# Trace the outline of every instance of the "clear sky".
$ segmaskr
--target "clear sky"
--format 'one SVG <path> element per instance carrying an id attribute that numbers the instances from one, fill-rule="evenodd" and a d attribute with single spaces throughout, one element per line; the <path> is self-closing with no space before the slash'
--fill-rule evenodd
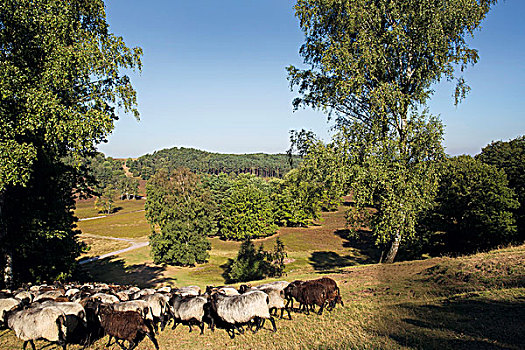
<path id="1" fill-rule="evenodd" d="M 98 146 L 106 155 L 117 157 L 135 157 L 168 147 L 191 147 L 220 153 L 282 153 L 289 147 L 289 130 L 306 128 L 328 141 L 330 126 L 323 114 L 309 110 L 293 111 L 291 102 L 295 94 L 290 91 L 285 69 L 288 65 L 302 65 L 298 50 L 304 39 L 293 11 L 294 0 L 149 0 L 106 0 L 107 17 L 112 32 L 123 37 L 128 46 L 140 46 L 144 50 L 142 74 L 132 74 L 132 81 L 137 91 L 141 118 L 138 122 L 130 115 L 122 115 L 107 143 Z M 525 27 L 522 23 L 525 6 L 524 0 L 500 0 L 483 23 L 483 28 L 470 40 L 471 46 L 479 50 L 480 61 L 468 69 L 465 76 L 473 91 L 457 108 L 453 103 L 453 84 L 445 82 L 436 86 L 436 92 L 429 104 L 431 113 L 440 115 L 445 125 L 445 145 L 448 154 L 475 154 L 492 140 L 506 140 L 525 134 Z"/>

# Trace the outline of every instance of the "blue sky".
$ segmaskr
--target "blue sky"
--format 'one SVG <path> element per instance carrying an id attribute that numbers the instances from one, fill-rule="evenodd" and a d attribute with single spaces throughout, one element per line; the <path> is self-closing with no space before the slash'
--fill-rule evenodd
<path id="1" fill-rule="evenodd" d="M 132 116 L 122 114 L 107 142 L 98 146 L 106 155 L 117 157 L 135 157 L 168 147 L 191 147 L 220 153 L 282 153 L 289 147 L 289 130 L 306 128 L 328 141 L 330 126 L 323 114 L 310 110 L 293 111 L 291 102 L 295 94 L 289 90 L 285 67 L 291 64 L 302 65 L 298 50 L 304 39 L 293 11 L 294 0 L 242 0 L 149 0 L 106 0 L 106 9 L 111 32 L 124 37 L 128 46 L 140 46 L 144 50 L 142 74 L 132 74 L 132 80 L 137 92 L 141 119 L 137 122 Z M 522 24 L 522 16 L 525 12 L 525 0 L 500 0 L 483 23 L 483 28 L 470 40 L 471 46 L 479 50 L 480 61 L 468 69 L 465 76 L 473 91 L 457 108 L 453 103 L 453 84 L 445 82 L 436 86 L 436 92 L 429 104 L 431 114 L 439 114 L 445 125 L 445 145 L 448 154 L 475 154 L 492 140 L 506 140 L 525 133 L 525 28 Z"/>

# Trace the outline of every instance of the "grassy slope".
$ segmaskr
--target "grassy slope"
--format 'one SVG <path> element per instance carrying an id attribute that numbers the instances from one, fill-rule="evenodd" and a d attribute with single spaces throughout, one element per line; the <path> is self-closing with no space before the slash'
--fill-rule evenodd
<path id="1" fill-rule="evenodd" d="M 294 261 L 287 266 L 287 280 L 313 278 L 326 275 L 338 280 L 346 307 L 338 307 L 333 312 L 316 315 L 293 314 L 293 320 L 277 320 L 278 333 L 271 333 L 268 327 L 256 334 L 248 334 L 231 339 L 221 330 L 201 336 L 196 332 L 188 333 L 187 327 L 179 327 L 175 330 L 167 329 L 158 336 L 161 349 L 313 349 L 522 349 L 525 339 L 525 245 L 461 258 L 438 258 L 385 265 L 368 264 L 372 259 L 365 250 L 353 248 L 354 243 L 341 238 L 339 233 L 344 227 L 343 211 L 323 214 L 323 225 L 304 229 L 284 229 L 279 233 Z M 146 285 L 172 284 L 179 285 L 199 284 L 223 284 L 221 265 L 235 255 L 239 244 L 212 239 L 211 263 L 192 268 L 162 267 L 151 264 L 148 248 L 143 248 L 100 263 L 88 264 L 94 279 Z M 0 349 L 20 348 L 21 344 L 12 333 L 4 331 L 0 337 Z M 152 343 L 145 339 L 137 349 L 153 349 Z M 106 337 L 88 349 L 104 349 Z M 268 250 L 273 244 L 273 237 L 262 240 Z M 46 343 L 40 342 L 39 349 Z"/>

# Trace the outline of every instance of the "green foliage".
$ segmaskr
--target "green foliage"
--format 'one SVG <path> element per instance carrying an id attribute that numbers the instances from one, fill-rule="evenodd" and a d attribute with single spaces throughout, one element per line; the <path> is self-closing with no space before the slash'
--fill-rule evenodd
<path id="1" fill-rule="evenodd" d="M 121 37 L 116 36 L 108 30 L 103 1 L 7 0 L 0 3 L 0 142 L 0 247 L 7 263 L 12 256 L 14 276 L 30 280 L 70 276 L 81 248 L 75 237 L 71 214 L 72 204 L 70 196 L 74 188 L 85 188 L 85 176 L 80 176 L 80 160 L 94 151 L 96 144 L 104 140 L 113 128 L 117 109 L 133 113 L 137 118 L 136 97 L 129 78 L 120 71 L 141 68 L 141 48 L 127 48 Z M 36 185 L 47 186 L 55 192 L 39 189 Z M 65 164 L 66 156 L 74 160 Z M 50 246 L 56 251 L 47 254 Z M 42 207 L 34 207 L 35 202 Z"/>
<path id="2" fill-rule="evenodd" d="M 428 211 L 419 228 L 429 240 L 431 245 L 430 249 L 435 253 L 468 253 L 491 248 L 511 242 L 516 232 L 515 221 L 511 212 L 519 206 L 514 191 L 508 188 L 508 183 L 505 173 L 493 166 L 486 164 L 469 156 L 459 156 L 447 160 L 443 165 L 442 175 L 436 200 L 435 207 Z"/>
<path id="3" fill-rule="evenodd" d="M 287 156 L 283 154 L 269 155 L 271 154 L 245 154 L 241 155 L 212 153 L 190 148 L 179 148 L 175 147 L 170 149 L 165 149 L 149 154 L 140 157 L 136 160 L 128 160 L 127 165 L 135 176 L 140 176 L 144 179 L 149 179 L 154 173 L 160 169 L 166 169 L 170 171 L 180 167 L 185 167 L 195 172 L 217 175 L 221 173 L 234 174 L 239 174 L 243 173 L 252 174 L 264 177 L 281 177 L 291 169 Z"/>
<path id="4" fill-rule="evenodd" d="M 229 240 L 241 240 L 264 237 L 276 233 L 277 227 L 274 223 L 274 208 L 270 199 L 270 186 L 266 181 L 253 175 L 245 174 L 240 174 L 234 181 L 225 198 L 221 206 L 220 235 L 223 238 Z"/>
<path id="5" fill-rule="evenodd" d="M 359 213 L 366 204 L 375 207 L 377 211 L 370 223 L 379 244 L 391 244 L 385 260 L 392 263 L 403 238 L 413 235 L 416 215 L 428 206 L 435 191 L 437 175 L 432 162 L 441 156 L 442 127 L 436 118 L 421 115 L 420 110 L 432 93 L 432 85 L 444 77 L 457 82 L 455 97 L 456 104 L 465 96 L 469 89 L 459 72 L 478 59 L 477 51 L 468 46 L 465 37 L 474 33 L 495 0 L 455 0 L 422 2 L 418 0 L 381 0 L 372 2 L 364 0 L 298 0 L 294 10 L 307 39 L 299 51 L 309 69 L 288 68 L 290 85 L 297 88 L 301 96 L 293 100 L 294 108 L 309 107 L 327 112 L 330 118 L 335 116 L 338 128 L 342 133 L 339 137 L 341 148 L 347 150 L 351 172 L 351 183 Z"/>
<path id="6" fill-rule="evenodd" d="M 209 257 L 207 250 L 211 250 L 211 245 L 207 239 L 207 235 L 213 235 L 216 231 L 216 220 L 215 215 L 217 211 L 209 190 L 205 189 L 200 180 L 199 176 L 184 168 L 180 168 L 170 174 L 166 171 L 159 171 L 147 184 L 146 217 L 152 226 L 153 231 L 150 237 L 151 251 L 155 263 L 186 266 L 206 262 Z M 156 226 L 160 228 L 160 233 L 155 230 Z"/>
<path id="7" fill-rule="evenodd" d="M 32 171 L 32 165 L 39 155 L 38 151 L 45 147 L 49 152 L 62 156 L 69 155 L 82 157 L 107 135 L 112 130 L 114 121 L 117 117 L 114 111 L 117 106 L 138 116 L 135 93 L 127 76 L 120 73 L 121 68 L 130 69 L 141 67 L 140 57 L 142 52 L 139 48 L 130 49 L 124 44 L 123 39 L 109 32 L 105 17 L 104 4 L 102 0 L 65 2 L 54 0 L 29 1 L 7 0 L 0 5 L 0 45 L 2 49 L 0 60 L 0 120 L 0 156 L 2 163 L 0 178 L 0 191 L 11 185 L 26 184 Z"/>
<path id="8" fill-rule="evenodd" d="M 2 212 L 5 229 L 9 233 L 2 242 L 2 248 L 12 253 L 14 281 L 19 282 L 37 282 L 60 280 L 72 277 L 77 267 L 76 259 L 85 247 L 77 240 L 77 236 L 80 232 L 74 228 L 76 219 L 73 215 L 74 203 L 72 186 L 79 181 L 77 172 L 69 166 L 38 160 L 32 165 L 39 176 L 30 178 L 25 187 L 19 186 L 10 189 L 5 192 L 5 201 L 10 204 L 4 207 Z"/>
<path id="9" fill-rule="evenodd" d="M 234 260 L 230 260 L 226 269 L 225 274 L 228 283 L 243 282 L 258 280 L 268 277 L 277 277 L 283 275 L 285 266 L 283 261 L 287 255 L 284 249 L 284 245 L 280 239 L 277 239 L 273 252 L 264 251 L 262 243 L 257 250 L 251 239 L 246 239 L 240 246 L 237 256 Z"/>
<path id="10" fill-rule="evenodd" d="M 475 157 L 488 165 L 489 164 L 505 171 L 509 182 L 509 187 L 516 192 L 520 206 L 515 212 L 517 219 L 518 230 L 520 233 L 520 240 L 525 240 L 525 135 L 506 142 L 501 141 L 493 142 L 484 148 L 480 154 Z"/>
<path id="11" fill-rule="evenodd" d="M 113 205 L 115 196 L 115 189 L 111 186 L 107 186 L 109 187 L 104 188 L 102 193 L 97 197 L 94 204 L 96 209 L 106 214 L 111 214 L 113 209 Z"/>
<path id="12" fill-rule="evenodd" d="M 368 226 L 373 232 L 377 245 L 386 245 L 398 236 L 400 241 L 409 239 L 413 237 L 418 216 L 423 211 L 430 207 L 438 186 L 439 174 L 437 163 L 445 155 L 441 146 L 442 132 L 442 124 L 435 118 L 421 116 L 406 126 L 407 137 L 413 141 L 401 152 L 398 147 L 398 140 L 395 133 L 386 138 L 372 138 L 375 134 L 365 133 L 361 124 L 354 124 L 354 128 L 347 128 L 338 135 L 340 142 L 344 142 L 348 153 L 348 160 L 350 171 L 350 186 L 353 190 L 355 206 L 348 216 L 350 226 L 356 234 L 359 228 Z M 369 207 L 376 211 L 362 220 Z"/>

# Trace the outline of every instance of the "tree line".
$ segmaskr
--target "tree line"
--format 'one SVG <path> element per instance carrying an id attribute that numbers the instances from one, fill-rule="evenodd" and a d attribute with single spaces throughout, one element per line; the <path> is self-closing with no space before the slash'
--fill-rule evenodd
<path id="1" fill-rule="evenodd" d="M 328 147 L 321 142 L 312 140 L 310 151 L 297 168 L 291 170 L 282 179 L 276 178 L 266 179 L 250 174 L 231 174 L 221 173 L 217 175 L 197 174 L 186 168 L 179 168 L 172 171 L 161 169 L 147 183 L 146 217 L 152 225 L 152 233 L 150 240 L 154 262 L 159 263 L 181 265 L 193 265 L 207 261 L 209 256 L 207 252 L 211 247 L 206 237 L 217 236 L 225 240 L 241 241 L 266 237 L 275 234 L 279 226 L 307 226 L 319 217 L 322 210 L 335 210 L 342 199 L 342 179 L 336 176 L 340 173 L 335 170 L 341 164 L 336 156 L 328 157 L 329 152 Z M 327 162 L 330 158 L 334 162 Z"/>
<path id="2" fill-rule="evenodd" d="M 174 170 L 180 167 L 184 167 L 194 172 L 210 174 L 229 173 L 237 174 L 244 173 L 264 177 L 283 177 L 292 167 L 288 157 L 283 154 L 267 154 L 261 153 L 236 155 L 238 154 L 221 154 L 208 152 L 191 148 L 179 148 L 175 147 L 173 148 L 160 150 L 153 153 L 144 155 L 136 159 L 128 159 L 126 163 L 132 173 L 137 177 L 147 180 L 152 176 L 160 169 Z"/>

